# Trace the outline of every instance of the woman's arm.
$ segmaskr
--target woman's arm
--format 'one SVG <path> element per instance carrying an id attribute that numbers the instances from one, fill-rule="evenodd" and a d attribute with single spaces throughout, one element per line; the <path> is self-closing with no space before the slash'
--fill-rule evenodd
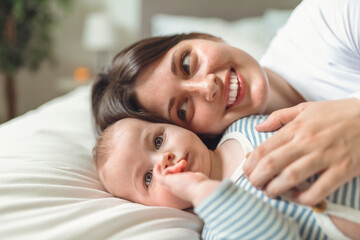
<path id="1" fill-rule="evenodd" d="M 337 228 L 341 230 L 344 234 L 352 239 L 356 240 L 360 240 L 360 236 L 359 234 L 360 228 L 360 224 L 347 220 L 346 219 L 334 216 L 330 216 L 331 221 L 335 224 Z"/>
<path id="2" fill-rule="evenodd" d="M 293 107 L 277 111 L 270 115 L 268 119 L 256 127 L 258 131 L 273 131 L 281 127 L 279 131 L 258 147 L 254 151 L 244 165 L 244 171 L 251 183 L 258 188 L 263 188 L 269 196 L 277 196 L 302 182 L 317 173 L 321 174 L 318 180 L 306 190 L 297 194 L 294 200 L 306 205 L 314 205 L 322 200 L 340 186 L 354 177 L 360 175 L 360 100 L 355 98 L 343 100 L 303 103 Z"/>

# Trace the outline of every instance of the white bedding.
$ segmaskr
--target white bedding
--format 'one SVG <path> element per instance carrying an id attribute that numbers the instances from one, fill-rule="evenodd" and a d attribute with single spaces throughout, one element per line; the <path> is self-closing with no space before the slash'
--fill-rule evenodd
<path id="1" fill-rule="evenodd" d="M 92 159 L 92 148 L 95 141 L 95 136 L 92 126 L 90 108 L 90 86 L 85 86 L 78 89 L 65 96 L 56 99 L 35 110 L 28 113 L 0 126 L 0 239 L 131 239 L 199 239 L 202 223 L 196 216 L 186 212 L 168 208 L 144 206 L 113 197 L 106 192 L 99 181 L 96 169 Z"/>

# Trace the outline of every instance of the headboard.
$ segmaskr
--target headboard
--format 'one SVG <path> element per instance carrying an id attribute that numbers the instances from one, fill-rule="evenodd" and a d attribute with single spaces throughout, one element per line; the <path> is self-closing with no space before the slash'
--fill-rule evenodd
<path id="1" fill-rule="evenodd" d="M 153 16 L 160 13 L 165 14 L 179 15 L 203 17 L 216 17 L 228 20 L 233 20 L 253 16 L 259 16 L 263 14 L 265 10 L 269 8 L 286 9 L 294 9 L 302 0 L 226 0 L 141 0 L 141 28 L 140 37 L 142 38 L 151 36 L 151 20 Z"/>

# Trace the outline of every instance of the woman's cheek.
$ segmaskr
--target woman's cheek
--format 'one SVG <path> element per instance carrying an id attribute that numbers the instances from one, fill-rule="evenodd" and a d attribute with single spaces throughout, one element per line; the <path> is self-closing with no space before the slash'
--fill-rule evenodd
<path id="1" fill-rule="evenodd" d="M 232 119 L 226 120 L 223 115 L 223 111 L 220 111 L 219 107 L 215 106 L 213 108 L 206 106 L 200 106 L 197 110 L 196 116 L 193 118 L 192 125 L 192 131 L 198 133 L 209 133 L 218 134 L 222 132 L 226 127 L 226 126 L 230 124 Z"/>

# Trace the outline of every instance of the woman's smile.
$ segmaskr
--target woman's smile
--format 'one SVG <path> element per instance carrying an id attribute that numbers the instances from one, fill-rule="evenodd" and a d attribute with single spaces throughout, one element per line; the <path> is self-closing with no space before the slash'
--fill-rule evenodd
<path id="1" fill-rule="evenodd" d="M 245 94 L 246 85 L 243 76 L 239 73 L 234 70 L 235 69 L 230 69 L 228 73 L 226 75 L 224 89 L 225 94 L 224 95 L 224 101 L 226 104 L 226 110 L 230 110 L 234 108 L 237 105 L 241 103 L 244 98 Z"/>

